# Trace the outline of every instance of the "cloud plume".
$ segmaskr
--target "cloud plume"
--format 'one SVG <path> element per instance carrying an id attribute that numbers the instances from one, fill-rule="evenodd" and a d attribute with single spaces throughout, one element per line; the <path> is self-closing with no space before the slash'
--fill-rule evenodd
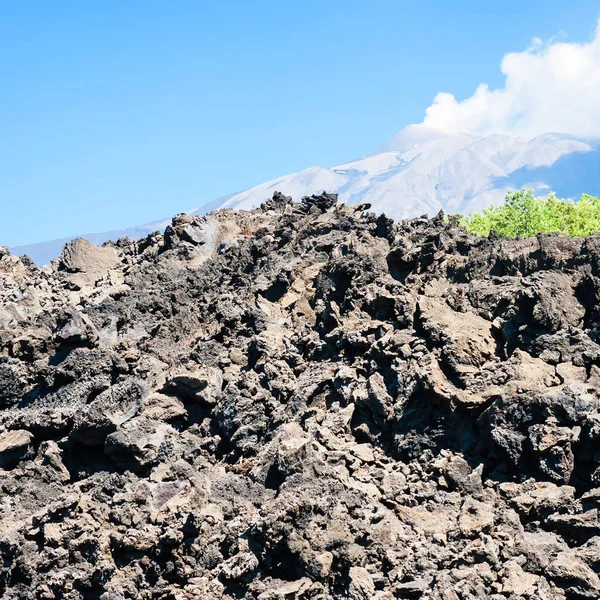
<path id="1" fill-rule="evenodd" d="M 486 84 L 480 84 L 473 95 L 459 102 L 452 94 L 441 92 L 437 94 L 432 105 L 427 110 L 423 124 L 434 128 L 452 131 L 465 131 L 484 135 L 495 133 L 528 137 L 547 132 L 555 132 L 584 137 L 600 138 L 600 22 L 593 39 L 588 43 L 573 43 L 553 41 L 546 43 L 534 38 L 530 47 L 524 51 L 506 54 L 501 63 L 501 69 L 505 77 L 504 87 L 492 91 Z"/>

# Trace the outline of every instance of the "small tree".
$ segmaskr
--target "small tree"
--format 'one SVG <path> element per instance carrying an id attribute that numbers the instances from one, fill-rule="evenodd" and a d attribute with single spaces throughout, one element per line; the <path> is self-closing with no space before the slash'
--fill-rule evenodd
<path id="1" fill-rule="evenodd" d="M 503 204 L 496 207 L 491 206 L 478 213 L 474 213 L 461 219 L 461 223 L 468 231 L 486 236 L 494 229 L 501 237 L 531 237 L 541 232 L 557 232 L 576 237 L 586 236 L 600 231 L 600 199 L 584 194 L 578 202 L 557 198 L 553 192 L 546 198 L 536 198 L 531 190 L 521 190 L 514 192 L 508 192 Z"/>

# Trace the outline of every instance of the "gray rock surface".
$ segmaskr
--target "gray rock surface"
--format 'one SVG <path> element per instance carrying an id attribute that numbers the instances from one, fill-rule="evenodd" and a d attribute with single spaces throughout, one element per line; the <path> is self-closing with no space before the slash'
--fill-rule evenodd
<path id="1" fill-rule="evenodd" d="M 300 204 L 278 194 L 254 212 L 218 211 L 206 217 L 177 216 L 166 230 L 138 241 L 124 240 L 99 248 L 75 240 L 54 264 L 41 269 L 0 249 L 0 596 L 9 599 L 319 600 L 420 598 L 433 600 L 516 599 L 570 600 L 600 598 L 600 236 L 576 240 L 547 234 L 531 240 L 482 239 L 439 217 L 394 222 L 360 208 L 337 205 L 333 194 L 304 198 Z"/>

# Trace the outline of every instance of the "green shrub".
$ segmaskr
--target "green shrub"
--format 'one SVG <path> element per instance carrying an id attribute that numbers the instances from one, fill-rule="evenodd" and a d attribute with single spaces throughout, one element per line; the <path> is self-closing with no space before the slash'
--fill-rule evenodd
<path id="1" fill-rule="evenodd" d="M 587 236 L 600 231 L 600 199 L 584 194 L 578 202 L 557 198 L 553 192 L 547 198 L 534 197 L 532 189 L 508 193 L 502 205 L 485 209 L 481 212 L 461 217 L 460 222 L 470 232 L 486 236 L 494 229 L 501 237 L 532 237 L 541 232 L 557 232 L 576 237 Z"/>

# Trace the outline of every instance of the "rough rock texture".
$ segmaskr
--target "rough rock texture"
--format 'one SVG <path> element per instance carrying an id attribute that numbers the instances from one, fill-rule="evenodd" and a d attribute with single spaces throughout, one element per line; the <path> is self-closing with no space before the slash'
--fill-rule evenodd
<path id="1" fill-rule="evenodd" d="M 395 598 L 458 599 L 592 599 L 600 597 L 600 236 L 580 240 L 548 235 L 529 240 L 481 239 L 438 217 L 394 223 L 358 207 L 340 206 L 326 193 L 295 204 L 279 194 L 252 212 L 219 211 L 205 218 L 176 217 L 164 233 L 97 249 L 78 241 L 70 244 L 56 263 L 42 270 L 0 248 L 0 588 L 2 598 L 129 599 L 391 600 Z"/>

